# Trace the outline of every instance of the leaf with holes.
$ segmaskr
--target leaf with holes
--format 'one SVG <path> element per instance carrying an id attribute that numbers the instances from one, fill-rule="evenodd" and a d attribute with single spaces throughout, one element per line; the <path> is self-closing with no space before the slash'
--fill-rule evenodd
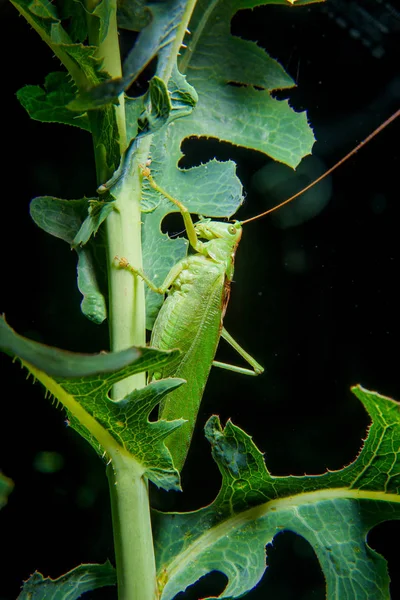
<path id="1" fill-rule="evenodd" d="M 367 600 L 373 598 L 390 599 L 386 560 L 367 545 L 366 537 L 370 529 L 383 521 L 400 518 L 400 405 L 391 399 L 357 386 L 352 389 L 371 417 L 372 423 L 362 449 L 355 461 L 341 470 L 316 476 L 273 477 L 266 468 L 263 457 L 248 435 L 229 421 L 223 430 L 217 417 L 211 417 L 206 426 L 206 435 L 211 444 L 213 456 L 222 475 L 222 487 L 216 499 L 210 506 L 191 513 L 155 514 L 155 523 L 159 578 L 163 588 L 161 600 L 170 600 L 207 573 L 217 570 L 226 575 L 229 583 L 219 598 L 238 598 L 255 587 L 266 569 L 265 546 L 281 531 L 291 531 L 305 538 L 314 548 L 326 580 L 328 598 Z"/>
<path id="2" fill-rule="evenodd" d="M 79 598 L 85 593 L 106 586 L 112 586 L 116 585 L 116 577 L 115 570 L 112 566 L 108 560 L 104 565 L 96 564 L 87 564 L 81 565 L 70 571 L 57 579 L 45 578 L 37 571 L 24 583 L 23 588 L 17 600 L 74 600 Z"/>

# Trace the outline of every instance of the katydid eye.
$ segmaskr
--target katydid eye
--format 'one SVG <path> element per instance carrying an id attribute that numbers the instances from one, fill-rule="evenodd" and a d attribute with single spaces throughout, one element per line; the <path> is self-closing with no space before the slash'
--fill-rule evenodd
<path id="1" fill-rule="evenodd" d="M 231 224 L 228 228 L 228 232 L 233 235 L 236 234 L 236 228 L 232 225 Z"/>

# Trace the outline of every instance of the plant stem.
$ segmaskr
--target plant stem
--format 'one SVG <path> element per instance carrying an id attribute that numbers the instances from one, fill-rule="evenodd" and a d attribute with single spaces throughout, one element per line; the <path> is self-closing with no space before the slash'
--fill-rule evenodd
<path id="1" fill-rule="evenodd" d="M 131 274 L 115 268 L 114 262 L 115 256 L 127 257 L 138 268 L 142 268 L 141 231 L 141 177 L 138 166 L 141 159 L 145 163 L 147 159 L 145 146 L 149 147 L 150 141 L 146 140 L 143 150 L 134 162 L 131 173 L 127 177 L 115 203 L 115 209 L 106 221 L 107 243 L 107 256 L 109 279 L 109 325 L 111 351 L 118 351 L 131 346 L 146 346 L 144 284 L 139 278 L 133 278 Z M 107 36 L 99 44 L 98 19 L 92 14 L 100 0 L 87 0 L 89 41 L 98 47 L 98 57 L 102 59 L 104 67 L 112 78 L 122 76 L 116 16 L 116 5 L 110 7 L 111 11 Z M 119 138 L 120 155 L 126 150 L 127 143 L 125 118 L 124 93 L 119 96 L 119 105 L 112 107 L 111 118 L 114 122 L 115 136 Z M 105 183 L 113 174 L 107 171 L 110 157 L 105 156 L 104 149 L 106 145 L 101 138 L 101 133 L 93 136 L 98 184 Z M 115 399 L 120 399 L 135 388 L 145 387 L 145 373 L 139 373 L 116 384 L 113 388 L 112 394 Z M 98 116 L 89 114 L 90 119 Z M 98 127 L 93 127 L 93 131 L 98 131 Z"/>
<path id="2" fill-rule="evenodd" d="M 119 600 L 155 600 L 159 597 L 156 582 L 156 575 L 147 483 L 140 472 L 136 472 L 134 460 L 120 455 L 119 459 L 114 459 L 107 469 L 110 491 L 117 571 L 118 595 Z"/>
<path id="3" fill-rule="evenodd" d="M 106 221 L 107 241 L 107 255 L 109 279 L 109 314 L 110 344 L 113 352 L 132 346 L 144 346 L 146 342 L 145 335 L 145 312 L 144 287 L 140 278 L 133 278 L 131 274 L 114 268 L 114 259 L 116 255 L 128 257 L 137 267 L 142 268 L 141 232 L 141 175 L 139 169 L 140 161 L 146 162 L 151 140 L 145 140 L 133 162 L 131 173 L 127 175 L 116 199 L 116 208 Z M 143 472 L 132 457 L 116 452 L 111 456 L 112 461 L 107 470 L 110 490 L 119 600 L 156 600 L 158 596 L 156 581 L 156 573 L 147 480 L 143 476 Z M 99 44 L 96 17 L 88 15 L 90 39 L 98 48 L 98 56 L 102 58 L 104 67 L 111 77 L 121 77 L 121 64 L 116 16 L 116 5 L 110 7 L 111 14 L 106 38 Z M 120 155 L 127 147 L 124 100 L 121 93 L 118 106 L 113 106 L 111 114 L 115 131 L 119 138 Z M 105 145 L 102 141 L 100 132 L 99 137 L 93 136 L 98 184 L 104 183 L 113 174 L 106 171 L 110 162 L 104 152 Z M 112 394 L 116 400 L 124 396 L 134 388 L 143 387 L 146 382 L 144 372 L 122 381 L 113 387 Z M 98 0 L 87 0 L 87 8 L 90 12 L 96 7 Z"/>
<path id="4" fill-rule="evenodd" d="M 126 179 L 116 202 L 116 209 L 107 219 L 108 256 L 109 272 L 109 304 L 110 310 L 109 319 L 110 325 L 111 347 L 114 352 L 132 346 L 145 346 L 146 342 L 145 333 L 145 308 L 144 285 L 141 279 L 124 270 L 114 268 L 115 256 L 125 257 L 137 268 L 142 269 L 141 226 L 141 212 L 140 208 L 141 190 L 141 176 L 139 168 L 139 164 L 146 162 L 150 144 L 150 135 L 141 142 L 133 162 L 131 175 Z M 144 373 L 140 373 L 118 383 L 113 390 L 113 397 L 118 399 L 124 396 L 134 388 L 143 388 L 146 382 Z"/>

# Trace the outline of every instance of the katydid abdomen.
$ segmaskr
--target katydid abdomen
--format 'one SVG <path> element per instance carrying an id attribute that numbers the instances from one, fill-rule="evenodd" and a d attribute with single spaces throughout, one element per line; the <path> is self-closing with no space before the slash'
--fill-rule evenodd
<path id="1" fill-rule="evenodd" d="M 225 265 L 215 262 L 210 258 L 203 255 L 191 255 L 183 262 L 185 266 L 175 281 L 170 292 L 165 301 L 156 320 L 151 337 L 151 346 L 164 350 L 179 348 L 181 352 L 181 361 L 172 368 L 165 368 L 157 377 L 176 377 L 184 379 L 187 383 L 168 395 L 160 408 L 159 417 L 170 421 L 180 417 L 188 421 L 166 439 L 166 443 L 172 454 L 175 466 L 180 470 L 184 464 L 193 432 L 200 403 L 216 351 L 221 332 L 223 311 L 228 290 L 226 283 Z"/>

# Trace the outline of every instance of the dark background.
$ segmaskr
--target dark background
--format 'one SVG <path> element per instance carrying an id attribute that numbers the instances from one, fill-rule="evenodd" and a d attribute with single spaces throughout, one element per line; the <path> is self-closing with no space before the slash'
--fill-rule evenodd
<path id="1" fill-rule="evenodd" d="M 212 412 L 245 428 L 265 455 L 267 466 L 274 475 L 317 473 L 341 468 L 358 454 L 369 420 L 349 388 L 356 382 L 399 400 L 398 365 L 398 187 L 400 122 L 395 122 L 333 175 L 331 200 L 318 216 L 293 228 L 282 229 L 271 217 L 247 226 L 236 259 L 235 281 L 225 322 L 227 329 L 267 369 L 262 377 L 252 379 L 216 369 L 211 374 L 201 412 L 195 443 L 183 475 L 184 495 L 154 493 L 154 504 L 182 510 L 197 508 L 213 500 L 219 488 L 219 477 L 202 434 L 202 426 Z M 60 67 L 47 48 L 10 4 L 0 3 L 2 74 L 2 285 L 0 309 L 17 332 L 69 350 L 95 352 L 107 347 L 107 326 L 92 326 L 79 312 L 80 297 L 75 285 L 75 256 L 64 243 L 45 234 L 31 222 L 27 207 L 32 196 L 49 194 L 69 199 L 93 195 L 95 188 L 94 163 L 90 136 L 76 128 L 32 122 L 15 99 L 15 92 L 25 84 L 42 84 L 47 73 Z M 0 467 L 15 482 L 15 489 L 0 516 L 2 558 L 0 600 L 16 599 L 22 578 L 26 578 L 36 569 L 54 578 L 82 562 L 100 562 L 114 558 L 107 483 L 102 462 L 78 435 L 66 427 L 63 411 L 44 398 L 41 386 L 32 384 L 18 365 L 1 355 L 2 379 L 0 435 Z M 307 110 L 317 139 L 313 152 L 329 167 L 400 106 L 400 77 L 398 68 L 400 17 L 391 3 L 367 2 L 344 3 L 331 0 L 328 7 L 317 4 L 308 8 L 266 7 L 237 14 L 232 23 L 233 33 L 255 40 L 285 67 L 299 86 L 285 96 L 296 110 Z M 270 566 L 262 582 L 247 598 L 324 599 L 324 581 L 311 547 L 299 537 L 286 533 L 278 535 L 268 553 Z M 236 159 L 248 201 L 237 217 L 243 219 L 261 211 L 266 201 L 255 188 L 253 176 L 269 161 L 260 155 L 210 141 L 185 142 L 186 166 L 214 157 Z M 395 542 L 400 531 L 397 521 L 377 526 L 368 537 L 370 545 L 387 558 L 392 578 L 392 598 L 400 598 Z M 182 600 L 216 593 L 224 587 L 223 576 L 210 576 L 197 590 L 182 596 Z M 222 342 L 218 358 L 241 363 Z M 92 597 L 114 598 L 112 587 Z"/>

